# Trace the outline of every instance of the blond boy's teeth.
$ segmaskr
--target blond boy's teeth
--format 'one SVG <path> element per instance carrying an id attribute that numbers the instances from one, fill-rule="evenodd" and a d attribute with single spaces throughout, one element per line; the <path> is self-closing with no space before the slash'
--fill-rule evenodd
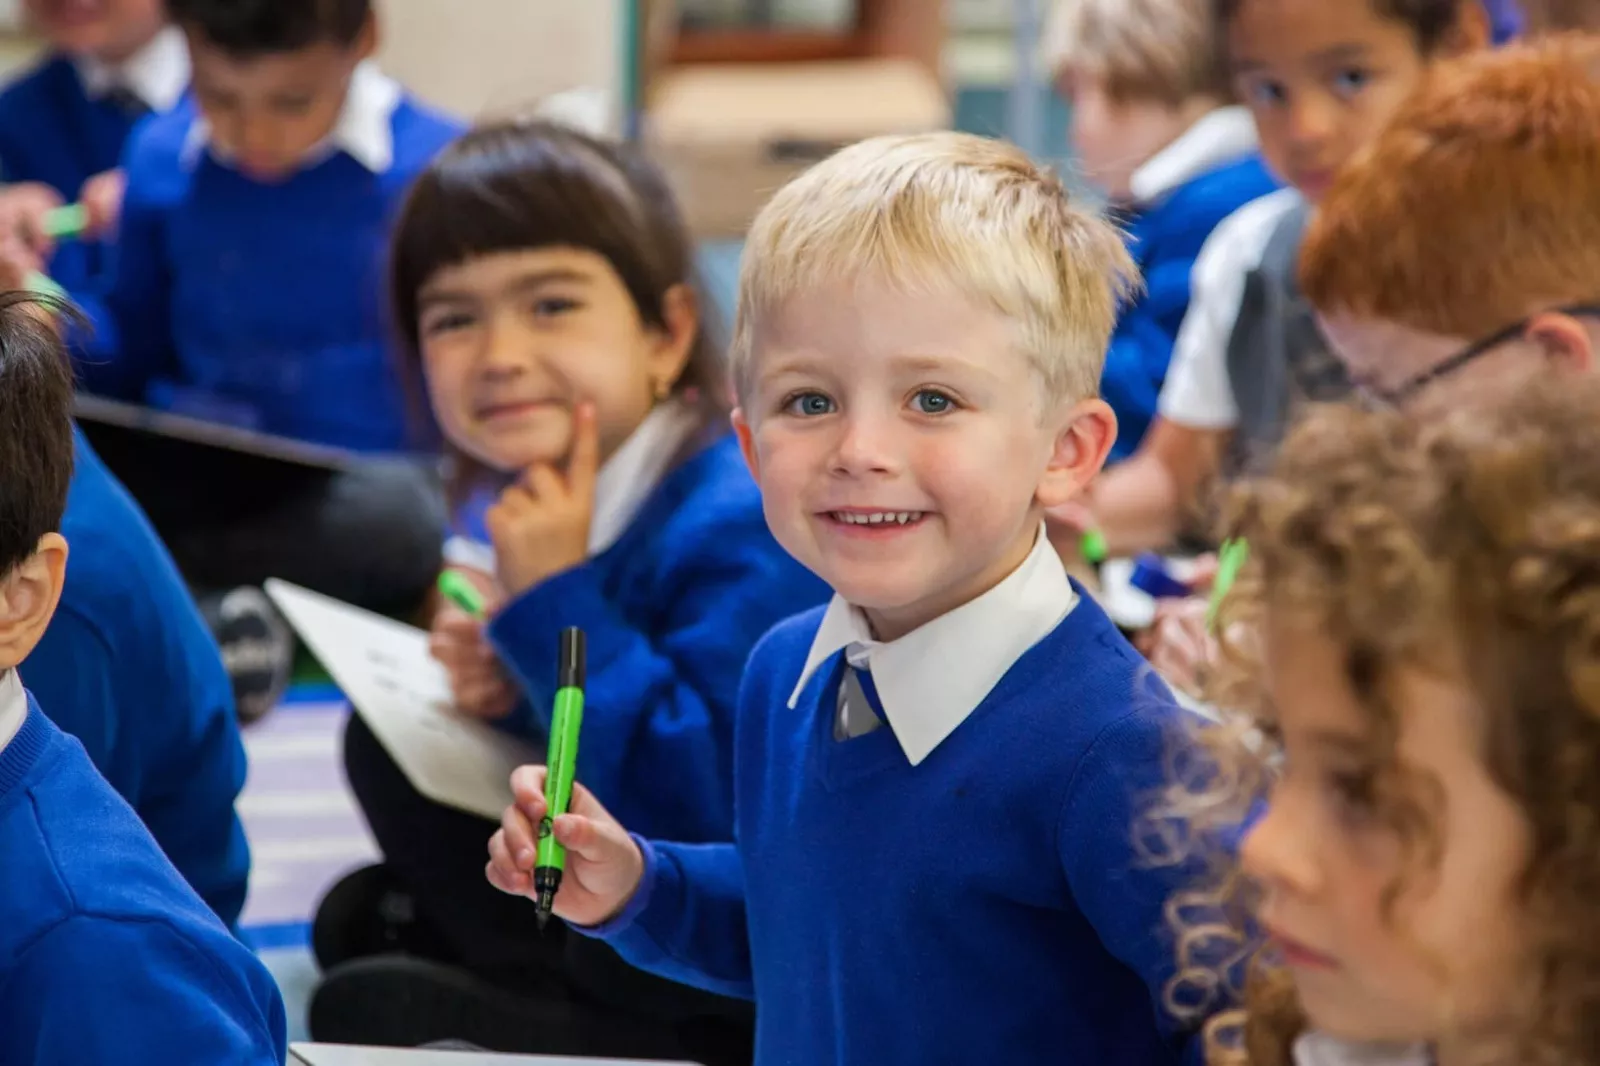
<path id="1" fill-rule="evenodd" d="M 833 512 L 833 518 L 846 524 L 869 525 L 896 524 L 904 525 L 922 517 L 922 512 Z"/>

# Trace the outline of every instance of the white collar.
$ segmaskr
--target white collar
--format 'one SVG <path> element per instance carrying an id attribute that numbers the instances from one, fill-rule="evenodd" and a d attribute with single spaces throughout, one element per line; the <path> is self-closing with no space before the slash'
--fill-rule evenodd
<path id="1" fill-rule="evenodd" d="M 0 751 L 3 751 L 21 728 L 28 713 L 28 704 L 25 691 L 15 668 L 4 671 L 4 676 L 0 678 Z"/>
<path id="2" fill-rule="evenodd" d="M 1430 1058 L 1426 1047 L 1420 1044 L 1402 1045 L 1367 1044 L 1344 1040 L 1321 1032 L 1310 1031 L 1297 1038 L 1293 1046 L 1292 1055 L 1294 1066 L 1428 1066 Z"/>
<path id="3" fill-rule="evenodd" d="M 78 57 L 73 62 L 86 93 L 92 98 L 102 97 L 116 89 L 125 89 L 154 111 L 167 111 L 177 104 L 188 86 L 191 74 L 189 53 L 182 32 L 175 27 L 170 26 L 163 29 L 142 48 L 121 63 L 109 64 L 90 57 Z"/>
<path id="4" fill-rule="evenodd" d="M 604 552 L 620 538 L 696 429 L 700 421 L 695 410 L 682 402 L 670 401 L 657 405 L 607 460 L 597 474 L 594 493 L 594 511 L 589 534 L 589 551 L 591 556 Z"/>
<path id="5" fill-rule="evenodd" d="M 852 666 L 869 668 L 888 723 L 912 766 L 918 765 L 969 716 L 1022 655 L 1057 626 L 1078 601 L 1060 559 L 1042 529 L 1024 563 L 991 590 L 892 642 L 874 640 L 865 614 L 836 594 L 823 616 L 803 670 L 788 702 L 792 710 L 813 675 L 842 649 Z"/>
<path id="6" fill-rule="evenodd" d="M 1199 175 L 1257 150 L 1259 143 L 1254 121 L 1244 106 L 1228 106 L 1215 109 L 1200 118 L 1178 137 L 1139 167 L 1130 178 L 1129 187 L 1134 203 L 1149 203 Z"/>
<path id="7" fill-rule="evenodd" d="M 352 75 L 340 115 L 329 135 L 309 152 L 304 162 L 308 167 L 341 149 L 373 174 L 383 174 L 392 167 L 394 153 L 393 116 L 402 99 L 402 90 L 398 82 L 382 72 L 375 61 L 367 60 L 358 65 Z M 183 148 L 184 163 L 191 166 L 197 161 L 201 150 L 209 148 L 214 156 L 225 161 L 210 142 L 210 128 L 202 115 L 196 115 Z"/>

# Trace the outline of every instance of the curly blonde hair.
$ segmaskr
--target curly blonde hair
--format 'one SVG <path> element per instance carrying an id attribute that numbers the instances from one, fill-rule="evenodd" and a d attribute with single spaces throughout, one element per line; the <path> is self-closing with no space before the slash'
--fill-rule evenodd
<path id="1" fill-rule="evenodd" d="M 1272 711 L 1264 699 L 1258 634 L 1267 615 L 1313 625 L 1339 643 L 1370 728 L 1374 805 L 1422 864 L 1438 860 L 1437 795 L 1395 756 L 1401 710 L 1382 699 L 1383 682 L 1397 666 L 1461 672 L 1485 708 L 1483 756 L 1492 778 L 1516 802 L 1531 828 L 1531 856 L 1517 883 L 1529 972 L 1515 1032 L 1503 1034 L 1519 1063 L 1600 1064 L 1600 379 L 1551 375 L 1497 404 L 1463 409 L 1432 423 L 1398 413 L 1338 408 L 1314 409 L 1286 441 L 1271 473 L 1237 487 L 1228 513 L 1228 533 L 1249 539 L 1250 559 L 1219 615 L 1223 662 L 1212 698 L 1223 708 L 1221 724 L 1204 732 L 1208 759 L 1177 777 L 1161 813 L 1180 832 L 1190 858 L 1202 851 L 1210 861 L 1211 877 L 1171 901 L 1167 915 L 1177 934 L 1179 970 L 1168 989 L 1169 1008 L 1198 1022 L 1207 1016 L 1207 1054 L 1212 1066 L 1283 1064 L 1304 1024 L 1288 978 L 1265 957 L 1251 917 L 1253 889 L 1234 861 L 1239 830 L 1267 799 L 1277 755 Z"/>

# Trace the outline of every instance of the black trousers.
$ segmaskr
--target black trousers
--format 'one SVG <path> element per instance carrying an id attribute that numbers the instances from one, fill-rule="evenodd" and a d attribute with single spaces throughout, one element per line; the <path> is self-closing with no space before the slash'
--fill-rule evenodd
<path id="1" fill-rule="evenodd" d="M 348 779 L 393 877 L 412 895 L 419 917 L 428 923 L 444 957 L 436 960 L 460 966 L 502 988 L 538 1000 L 574 1000 L 586 1007 L 572 1024 L 595 1025 L 597 1019 L 635 1035 L 641 1026 L 658 1025 L 664 1034 L 661 1057 L 691 1056 L 704 1063 L 749 1062 L 753 1051 L 754 1009 L 748 1002 L 717 996 L 658 978 L 630 966 L 604 943 L 569 932 L 554 922 L 541 939 L 531 902 L 499 892 L 486 880 L 487 845 L 498 824 L 433 802 L 416 791 L 358 715 L 351 715 L 345 738 L 345 763 Z M 604 1047 L 604 1034 L 584 1034 L 584 1046 Z M 563 1036 L 555 1046 L 571 1046 L 573 1039 Z"/>
<path id="2" fill-rule="evenodd" d="M 104 461 L 144 509 L 190 585 L 199 592 L 217 592 L 277 577 L 379 613 L 407 615 L 421 607 L 439 573 L 445 516 L 438 474 L 421 463 L 384 459 L 336 471 L 87 423 L 82 426 Z"/>

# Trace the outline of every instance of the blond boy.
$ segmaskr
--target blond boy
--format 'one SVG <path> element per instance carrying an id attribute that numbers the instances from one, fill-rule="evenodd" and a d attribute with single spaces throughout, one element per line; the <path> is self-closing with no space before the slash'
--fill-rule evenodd
<path id="1" fill-rule="evenodd" d="M 758 1000 L 758 1064 L 899 1062 L 1169 1063 L 1182 1039 L 1156 1004 L 1171 954 L 1160 938 L 1162 893 L 1177 871 L 1146 869 L 1134 853 L 1135 800 L 1161 779 L 1164 732 L 1177 712 L 1105 615 L 1068 579 L 1042 531 L 1043 510 L 1072 498 L 1104 463 L 1115 421 L 1095 389 L 1119 301 L 1132 289 L 1133 266 L 1115 230 L 1073 204 L 1059 182 L 1012 147 L 963 134 L 876 139 L 844 150 L 779 192 L 757 220 L 746 249 L 733 352 L 740 434 L 776 538 L 837 591 L 830 605 L 777 626 L 756 649 L 744 675 L 735 748 L 736 846 L 686 846 L 634 839 L 583 789 L 553 830 L 571 854 L 556 912 L 644 968 L 704 988 Z M 491 846 L 490 879 L 505 892 L 529 893 L 534 828 L 544 815 L 541 768 L 516 773 L 516 800 Z"/>
<path id="2" fill-rule="evenodd" d="M 1133 453 L 1153 417 L 1179 328 L 1189 305 L 1191 270 L 1210 231 L 1239 207 L 1277 188 L 1259 155 L 1255 125 L 1246 108 L 1231 105 L 1232 89 L 1223 64 L 1209 0 L 1058 0 L 1047 35 L 1047 58 L 1057 90 L 1072 106 L 1072 141 L 1084 175 L 1107 193 L 1124 228 L 1127 244 L 1148 284 L 1146 294 L 1122 308 L 1102 375 L 1102 391 L 1118 417 L 1119 433 L 1110 458 L 1114 461 Z"/>

